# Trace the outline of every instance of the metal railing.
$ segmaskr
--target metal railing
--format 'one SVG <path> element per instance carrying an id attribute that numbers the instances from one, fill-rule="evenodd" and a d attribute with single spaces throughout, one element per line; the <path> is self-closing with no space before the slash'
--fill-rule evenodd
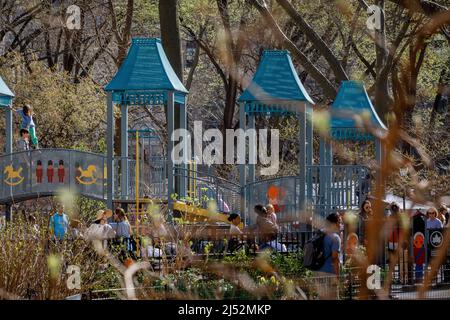
<path id="1" fill-rule="evenodd" d="M 92 198 L 103 200 L 106 194 L 105 159 L 104 155 L 83 151 L 54 148 L 56 149 L 41 149 L 18 152 L 0 156 L 0 201 L 5 202 L 25 200 L 31 198 L 42 195 L 43 196 L 58 193 L 61 189 L 79 193 Z"/>
<path id="2" fill-rule="evenodd" d="M 306 167 L 305 208 L 301 207 L 300 187 L 301 179 L 297 176 L 290 176 L 280 177 L 257 181 L 251 183 L 246 186 L 247 211 L 250 212 L 247 223 L 252 223 L 256 217 L 252 212 L 253 206 L 257 204 L 265 204 L 271 201 L 268 197 L 267 192 L 270 187 L 276 187 L 279 193 L 279 197 L 274 199 L 281 210 L 278 214 L 280 222 L 286 221 L 284 228 L 290 231 L 296 225 L 291 222 L 300 219 L 300 212 L 304 209 L 312 215 L 306 218 L 325 218 L 329 213 L 341 210 L 358 209 L 363 198 L 362 181 L 369 171 L 367 167 L 355 165 L 335 165 L 331 166 L 321 165 L 311 165 Z"/>

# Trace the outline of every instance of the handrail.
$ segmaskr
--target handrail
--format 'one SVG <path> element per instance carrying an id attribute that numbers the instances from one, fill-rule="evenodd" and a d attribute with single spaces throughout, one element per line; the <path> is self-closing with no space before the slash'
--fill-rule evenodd
<path id="1" fill-rule="evenodd" d="M 213 180 L 217 180 L 222 182 L 228 184 L 232 185 L 238 188 L 242 187 L 240 185 L 236 183 L 217 176 L 212 175 L 208 173 L 205 173 L 206 176 L 212 178 Z M 173 168 L 177 171 L 183 171 L 192 172 L 203 173 L 205 172 L 200 171 L 192 170 L 184 168 L 177 167 Z M 203 179 L 206 177 L 203 177 L 200 178 L 197 176 L 196 180 L 199 180 L 204 182 L 213 183 L 212 181 L 207 180 Z M 173 174 L 176 174 L 177 176 L 181 176 L 181 174 L 177 172 Z M 187 174 L 186 177 L 189 177 Z"/>
<path id="2" fill-rule="evenodd" d="M 106 158 L 106 155 L 101 153 L 97 153 L 90 151 L 86 151 L 73 149 L 61 148 L 43 148 L 41 149 L 32 149 L 25 151 L 18 151 L 11 153 L 4 154 L 0 155 L 0 159 L 2 157 L 12 156 L 17 154 L 32 153 L 40 153 L 50 151 L 60 151 L 77 153 L 81 153 L 88 154 L 101 157 Z"/>

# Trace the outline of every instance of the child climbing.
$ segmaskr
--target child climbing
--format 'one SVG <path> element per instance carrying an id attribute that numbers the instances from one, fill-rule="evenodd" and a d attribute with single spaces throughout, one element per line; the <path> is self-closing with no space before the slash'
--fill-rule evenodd
<path id="1" fill-rule="evenodd" d="M 38 140 L 36 134 L 35 124 L 33 120 L 33 113 L 32 109 L 29 105 L 25 104 L 21 110 L 16 110 L 16 111 L 22 118 L 22 122 L 20 126 L 20 129 L 25 129 L 29 130 L 31 143 L 34 148 L 37 149 L 38 147 Z"/>

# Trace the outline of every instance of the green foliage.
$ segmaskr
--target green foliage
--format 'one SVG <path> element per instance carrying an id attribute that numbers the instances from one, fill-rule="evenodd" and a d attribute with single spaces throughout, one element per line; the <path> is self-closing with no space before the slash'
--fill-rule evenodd
<path id="1" fill-rule="evenodd" d="M 13 108 L 19 109 L 25 103 L 30 104 L 34 110 L 34 120 L 36 124 L 36 130 L 41 148 L 74 148 L 92 151 L 100 151 L 97 142 L 99 137 L 104 136 L 105 106 L 105 96 L 102 89 L 88 78 L 81 79 L 79 83 L 73 83 L 68 75 L 63 72 L 49 69 L 41 62 L 34 62 L 30 63 L 31 73 L 23 72 L 20 66 L 23 62 L 19 56 L 14 56 L 7 60 L 5 64 L 0 64 L 0 73 L 12 88 L 16 95 Z M 16 129 L 21 120 L 15 115 Z"/>
<path id="2" fill-rule="evenodd" d="M 311 272 L 303 266 L 303 252 L 293 252 L 291 253 L 275 253 L 271 255 L 271 261 L 276 270 L 282 275 L 287 277 L 300 278 L 310 276 Z"/>

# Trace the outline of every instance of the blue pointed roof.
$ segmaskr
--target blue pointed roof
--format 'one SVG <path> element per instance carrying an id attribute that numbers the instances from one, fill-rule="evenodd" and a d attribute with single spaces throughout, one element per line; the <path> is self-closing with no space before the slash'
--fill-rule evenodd
<path id="1" fill-rule="evenodd" d="M 314 104 L 304 87 L 299 78 L 292 62 L 289 52 L 286 50 L 265 50 L 260 63 L 250 84 L 245 90 L 237 101 L 244 102 L 257 102 L 271 104 L 277 104 L 276 101 L 302 101 Z"/>
<path id="2" fill-rule="evenodd" d="M 8 106 L 11 104 L 12 100 L 15 96 L 14 94 L 6 84 L 2 78 L 0 76 L 0 106 Z"/>
<path id="3" fill-rule="evenodd" d="M 356 114 L 359 115 L 366 113 L 370 118 L 370 123 L 377 129 L 387 130 L 387 128 L 379 117 L 369 97 L 363 83 L 358 81 L 343 81 L 340 87 L 336 98 L 331 107 L 331 134 L 335 139 L 348 140 L 362 140 L 373 139 L 369 133 L 365 133 L 358 129 L 363 128 L 362 124 L 357 123 L 352 115 Z"/>
<path id="4" fill-rule="evenodd" d="M 172 90 L 178 93 L 187 94 L 188 92 L 172 68 L 164 51 L 160 39 L 156 38 L 134 38 L 127 56 L 114 77 L 111 81 L 105 88 L 106 91 L 143 91 L 147 90 L 152 91 L 163 91 Z"/>

